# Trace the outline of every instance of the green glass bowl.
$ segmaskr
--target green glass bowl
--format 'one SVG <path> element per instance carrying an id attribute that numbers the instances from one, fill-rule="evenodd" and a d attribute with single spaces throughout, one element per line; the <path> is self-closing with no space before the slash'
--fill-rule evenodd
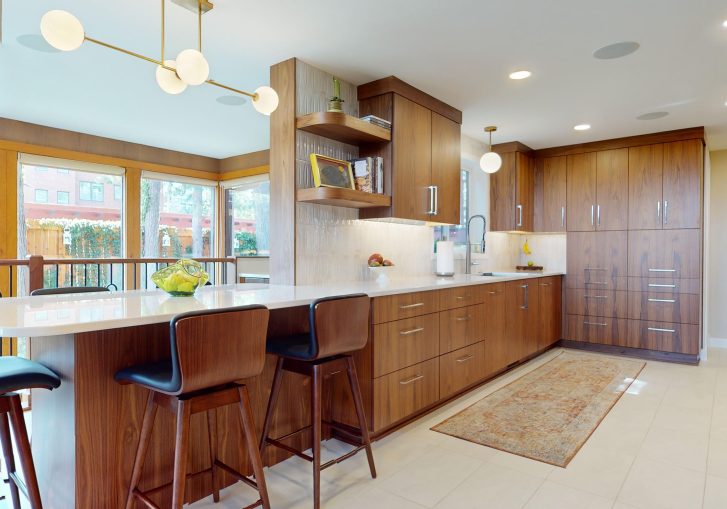
<path id="1" fill-rule="evenodd" d="M 186 259 L 182 259 L 152 274 L 151 278 L 155 285 L 170 295 L 175 297 L 192 296 L 200 286 L 202 286 L 207 282 L 209 278 L 208 274 L 204 271 L 201 264 L 193 260 Z M 183 285 L 184 289 L 180 289 Z"/>

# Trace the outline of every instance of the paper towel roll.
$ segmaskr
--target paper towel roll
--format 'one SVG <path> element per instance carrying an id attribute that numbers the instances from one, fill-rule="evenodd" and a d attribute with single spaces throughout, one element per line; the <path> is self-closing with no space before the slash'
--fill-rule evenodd
<path id="1" fill-rule="evenodd" d="M 454 243 L 451 241 L 438 241 L 437 244 L 436 270 L 436 274 L 442 276 L 454 275 Z"/>

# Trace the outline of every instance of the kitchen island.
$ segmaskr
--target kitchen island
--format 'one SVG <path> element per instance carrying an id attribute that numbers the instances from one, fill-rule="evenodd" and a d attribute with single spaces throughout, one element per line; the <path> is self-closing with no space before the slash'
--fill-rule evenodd
<path id="1" fill-rule="evenodd" d="M 384 431 L 484 380 L 487 373 L 478 371 L 477 377 L 461 381 L 453 374 L 456 384 L 440 394 L 439 377 L 439 353 L 454 352 L 460 341 L 465 349 L 478 347 L 485 363 L 484 334 L 488 322 L 476 318 L 488 313 L 485 288 L 504 287 L 507 282 L 549 277 L 560 282 L 559 273 L 496 276 L 458 276 L 451 278 L 424 277 L 326 286 L 230 285 L 201 288 L 193 298 L 173 298 L 156 289 L 106 293 L 0 299 L 0 336 L 31 337 L 32 358 L 55 370 L 62 378 L 62 387 L 55 391 L 32 391 L 33 418 L 32 425 L 33 449 L 40 486 L 47 508 L 123 508 L 147 392 L 138 386 L 120 386 L 113 381 L 114 372 L 129 365 L 169 358 L 169 319 L 182 312 L 256 304 L 266 305 L 271 311 L 268 335 L 273 337 L 307 330 L 307 306 L 318 297 L 363 292 L 374 298 L 372 317 L 372 341 L 357 358 L 367 408 L 371 430 Z M 437 320 L 436 336 L 423 334 L 423 338 L 437 347 L 422 362 L 398 360 L 388 366 L 376 360 L 374 341 L 380 341 L 377 328 L 420 319 Z M 140 489 L 150 489 L 172 481 L 173 415 L 159 411 Z M 273 436 L 282 436 L 307 426 L 310 418 L 306 402 L 310 383 L 305 379 L 287 375 L 280 397 L 280 411 L 272 430 Z M 413 395 L 419 405 L 377 390 L 377 383 L 419 366 L 429 369 L 436 365 L 436 396 L 422 404 L 420 395 Z M 206 420 L 193 418 L 188 487 L 188 499 L 192 502 L 211 493 Z M 218 447 L 223 461 L 244 472 L 248 472 L 236 413 L 223 407 L 218 413 Z M 269 357 L 263 375 L 247 381 L 258 428 L 264 416 L 275 360 Z M 326 392 L 327 415 L 344 423 L 348 421 L 347 397 L 333 378 Z M 451 314 L 453 321 L 467 325 L 459 332 L 441 328 L 450 346 L 446 349 L 440 334 L 440 321 Z M 286 452 L 269 447 L 264 460 L 269 466 L 287 458 Z M 512 287 L 525 291 L 514 296 L 527 310 L 529 302 L 528 283 Z M 306 449 L 309 440 L 305 432 L 291 439 L 290 446 Z M 164 507 L 171 490 L 163 487 L 152 497 Z M 519 345 L 514 358 L 505 368 L 525 358 Z M 409 300 L 392 315 L 388 305 Z M 451 313 L 459 310 L 473 310 L 462 318 Z M 470 355 L 452 360 L 465 363 L 474 357 Z M 232 484 L 232 477 L 223 477 L 224 485 Z M 401 385 L 415 391 L 418 384 Z M 474 334 L 477 342 L 465 340 Z M 400 351 L 409 359 L 412 352 Z M 401 348 L 409 348 L 402 338 Z M 389 419 L 380 421 L 386 411 Z"/>

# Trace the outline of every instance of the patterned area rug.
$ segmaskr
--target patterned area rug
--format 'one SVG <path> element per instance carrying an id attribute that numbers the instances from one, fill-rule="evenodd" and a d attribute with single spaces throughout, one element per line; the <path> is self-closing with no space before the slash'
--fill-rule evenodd
<path id="1" fill-rule="evenodd" d="M 462 439 L 561 467 L 566 467 L 578 451 L 645 366 L 644 362 L 567 351 L 562 353 L 549 362 L 500 389 L 434 427 L 433 430 Z"/>

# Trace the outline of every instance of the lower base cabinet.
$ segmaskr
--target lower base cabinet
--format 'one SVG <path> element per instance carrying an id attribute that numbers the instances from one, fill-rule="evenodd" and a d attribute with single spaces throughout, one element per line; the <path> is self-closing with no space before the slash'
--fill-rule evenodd
<path id="1" fill-rule="evenodd" d="M 440 388 L 439 395 L 442 399 L 452 395 L 476 383 L 485 377 L 485 342 L 480 342 L 473 345 L 451 352 L 440 357 Z"/>

